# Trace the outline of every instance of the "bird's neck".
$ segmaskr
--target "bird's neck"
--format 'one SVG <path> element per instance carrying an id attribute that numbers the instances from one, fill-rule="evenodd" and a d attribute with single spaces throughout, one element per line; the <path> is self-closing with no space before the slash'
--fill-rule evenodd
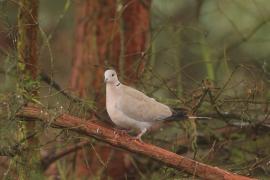
<path id="1" fill-rule="evenodd" d="M 119 87 L 121 84 L 118 80 L 114 85 L 114 86 Z"/>
<path id="2" fill-rule="evenodd" d="M 112 83 L 107 83 L 107 85 L 105 86 L 109 87 L 116 88 L 120 86 L 122 84 L 117 80 L 116 82 Z"/>
<path id="3" fill-rule="evenodd" d="M 107 83 L 106 85 L 106 89 L 107 91 L 111 91 L 114 92 L 116 90 L 120 87 L 121 87 L 121 83 L 118 81 L 117 81 L 113 83 Z"/>
<path id="4" fill-rule="evenodd" d="M 114 84 L 108 83 L 106 85 L 106 106 L 108 109 L 108 106 L 112 105 L 116 100 L 119 96 L 120 90 L 119 88 L 121 87 L 121 84 L 118 80 L 118 83 L 112 83 Z"/>

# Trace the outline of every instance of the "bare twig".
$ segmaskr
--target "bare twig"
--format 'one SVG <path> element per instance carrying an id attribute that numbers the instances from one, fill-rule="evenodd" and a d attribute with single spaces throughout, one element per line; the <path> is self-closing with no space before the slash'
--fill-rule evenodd
<path id="1" fill-rule="evenodd" d="M 50 154 L 47 156 L 43 157 L 41 161 L 42 169 L 45 170 L 54 162 L 58 160 L 66 155 L 67 155 L 78 150 L 79 150 L 85 146 L 89 144 L 89 142 L 88 141 L 84 141 L 82 142 L 81 142 L 72 146 L 68 147 L 67 147 L 61 151 L 55 154 Z"/>
<path id="2" fill-rule="evenodd" d="M 269 18 L 267 19 L 266 19 L 257 24 L 246 36 L 241 36 L 243 37 L 239 40 L 231 44 L 230 45 L 230 46 L 226 48 L 226 51 L 227 53 L 232 51 L 233 50 L 237 48 L 244 43 L 250 40 L 260 29 L 270 21 L 270 18 Z M 223 58 L 223 53 L 219 55 L 218 58 L 219 59 Z"/>
<path id="3" fill-rule="evenodd" d="M 23 143 L 28 140 L 31 139 L 36 136 L 37 133 L 35 132 L 31 134 L 21 140 L 14 145 L 12 146 L 4 146 L 0 147 L 0 156 L 4 156 L 13 157 L 20 154 L 24 151 L 28 149 L 27 148 L 23 146 Z"/>
<path id="4" fill-rule="evenodd" d="M 193 108 L 192 106 L 192 114 L 195 114 L 198 110 L 199 108 L 202 104 L 204 100 L 204 99 L 206 96 L 209 90 L 209 87 L 205 86 L 205 84 L 203 85 L 202 94 L 199 99 L 194 106 Z"/>
<path id="5" fill-rule="evenodd" d="M 68 99 L 74 102 L 83 102 L 80 98 L 73 96 L 65 91 L 59 84 L 50 77 L 44 72 L 42 72 L 38 75 L 40 75 L 42 81 L 43 81 L 49 85 L 53 88 L 58 91 L 64 96 Z"/>

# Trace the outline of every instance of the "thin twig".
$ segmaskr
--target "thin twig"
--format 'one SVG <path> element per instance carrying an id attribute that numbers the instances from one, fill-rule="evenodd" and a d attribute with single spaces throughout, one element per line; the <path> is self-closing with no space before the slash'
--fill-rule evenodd
<path id="1" fill-rule="evenodd" d="M 49 154 L 49 155 L 42 158 L 41 161 L 42 169 L 45 170 L 54 162 L 65 156 L 78 150 L 84 147 L 89 144 L 89 141 L 83 141 L 79 143 L 71 146 L 70 147 L 66 147 L 61 151 L 57 153 L 53 154 Z"/>

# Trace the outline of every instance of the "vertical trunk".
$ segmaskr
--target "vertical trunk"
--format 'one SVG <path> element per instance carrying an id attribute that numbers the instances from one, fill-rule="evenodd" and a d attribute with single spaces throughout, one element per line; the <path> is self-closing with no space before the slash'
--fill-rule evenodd
<path id="1" fill-rule="evenodd" d="M 76 91 L 82 97 L 91 95 L 96 102 L 99 96 L 100 89 L 103 85 L 103 74 L 105 67 L 105 63 L 109 61 L 116 65 L 116 58 L 111 59 L 112 55 L 120 50 L 117 50 L 118 45 L 114 46 L 113 43 L 117 37 L 118 30 L 117 29 L 117 23 L 114 18 L 115 16 L 116 0 L 98 1 L 84 0 L 86 1 L 78 1 L 76 5 L 76 12 L 75 49 L 71 79 L 71 88 Z M 109 51 L 109 49 L 115 47 L 116 47 L 116 51 Z M 87 92 L 89 91 L 88 87 L 91 87 L 91 92 Z"/>
<path id="2" fill-rule="evenodd" d="M 36 79 L 37 73 L 37 42 L 38 24 L 37 20 L 38 10 L 38 1 L 34 0 L 21 0 L 20 3 L 19 11 L 18 16 L 18 38 L 17 42 L 18 58 L 18 65 L 19 63 L 18 69 L 22 74 L 21 78 L 24 80 L 29 76 L 29 78 Z"/>
<path id="3" fill-rule="evenodd" d="M 135 83 L 139 79 L 139 74 L 143 72 L 144 61 L 146 60 L 143 55 L 146 49 L 150 24 L 149 20 L 150 14 L 149 10 L 150 4 L 142 4 L 141 1 L 113 0 L 86 0 L 82 1 L 77 1 L 76 8 L 75 50 L 74 52 L 73 67 L 71 77 L 71 88 L 82 97 L 90 95 L 96 104 L 96 109 L 100 112 L 105 109 L 105 97 L 101 90 L 104 86 L 103 79 L 103 73 L 106 68 L 113 68 L 120 72 L 122 79 L 131 83 Z M 91 151 L 89 156 L 90 170 L 83 164 L 82 152 L 78 152 L 78 157 L 77 164 L 78 172 L 88 172 L 84 175 L 96 175 L 102 168 L 102 176 L 111 177 L 114 179 L 123 179 L 127 173 L 130 165 L 128 154 L 120 151 L 114 150 L 107 146 L 96 145 L 94 151 Z M 108 163 L 105 169 L 103 165 L 99 163 L 99 158 Z M 95 151 L 99 154 L 97 156 Z"/>
<path id="4" fill-rule="evenodd" d="M 122 16 L 123 20 L 123 26 L 122 26 L 124 33 L 124 46 L 122 47 L 124 52 L 124 63 L 123 67 L 125 79 L 130 82 L 136 82 L 142 73 L 143 72 L 146 59 L 145 54 L 147 49 L 149 36 L 150 22 L 150 1 L 135 1 L 123 0 L 123 8 L 124 8 Z M 147 3 L 149 4 L 142 4 Z"/>
<path id="5" fill-rule="evenodd" d="M 38 87 L 36 82 L 37 72 L 37 44 L 38 24 L 37 20 L 38 14 L 38 0 L 20 0 L 20 3 L 18 15 L 18 38 L 17 42 L 18 60 L 17 70 L 18 72 L 18 86 L 17 93 L 19 93 L 24 97 L 37 98 L 37 89 Z M 39 153 L 36 149 L 38 145 L 38 138 L 34 136 L 26 141 L 24 145 L 26 146 L 27 150 L 22 153 L 19 158 L 19 179 L 27 179 L 39 176 Z M 25 138 L 31 136 L 35 133 L 36 125 L 34 121 L 32 122 L 23 122 L 19 125 L 19 129 L 18 136 L 20 139 Z"/>
<path id="6" fill-rule="evenodd" d="M 132 1 L 124 0 L 120 2 L 116 0 L 98 1 L 93 1 L 88 0 L 77 2 L 76 12 L 75 49 L 72 72 L 71 75 L 71 88 L 77 92 L 81 96 L 91 95 L 96 101 L 99 101 L 100 90 L 103 86 L 103 73 L 106 67 L 113 67 L 124 76 L 127 81 L 132 82 L 136 82 L 140 75 L 143 71 L 146 58 L 145 59 L 145 54 L 149 37 L 150 19 L 150 4 L 144 5 L 139 1 Z M 91 87 L 91 92 L 86 92 Z M 116 9 L 120 6 L 122 9 Z"/>

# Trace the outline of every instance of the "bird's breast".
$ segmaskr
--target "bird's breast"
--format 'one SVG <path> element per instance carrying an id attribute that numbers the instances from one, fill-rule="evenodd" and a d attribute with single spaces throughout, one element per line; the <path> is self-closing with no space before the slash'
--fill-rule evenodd
<path id="1" fill-rule="evenodd" d="M 109 115 L 111 119 L 115 119 L 114 118 L 116 111 L 116 104 L 118 100 L 119 97 L 116 92 L 114 92 L 113 88 L 112 90 L 110 86 L 107 86 L 106 89 L 106 108 Z"/>
<path id="2" fill-rule="evenodd" d="M 128 123 L 128 118 L 124 115 L 123 114 L 123 113 L 116 108 L 116 105 L 117 101 L 113 99 L 111 99 L 110 96 L 106 102 L 106 105 L 107 111 L 111 120 L 118 126 L 124 128 L 128 128 L 130 127 Z"/>

